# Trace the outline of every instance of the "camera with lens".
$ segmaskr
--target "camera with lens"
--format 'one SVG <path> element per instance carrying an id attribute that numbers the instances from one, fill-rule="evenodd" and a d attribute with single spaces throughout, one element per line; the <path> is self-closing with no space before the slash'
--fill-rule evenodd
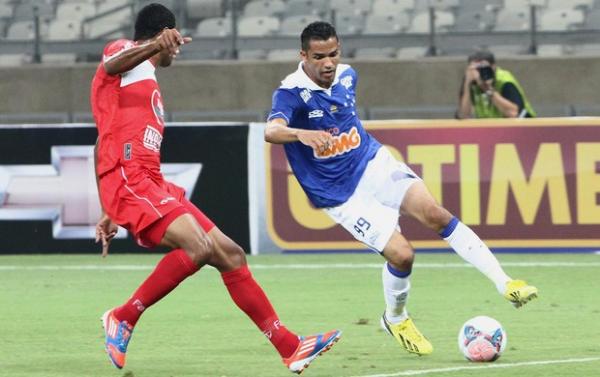
<path id="1" fill-rule="evenodd" d="M 481 80 L 484 81 L 493 80 L 495 77 L 495 73 L 492 67 L 488 65 L 484 66 L 481 66 L 476 69 L 478 70 Z"/>

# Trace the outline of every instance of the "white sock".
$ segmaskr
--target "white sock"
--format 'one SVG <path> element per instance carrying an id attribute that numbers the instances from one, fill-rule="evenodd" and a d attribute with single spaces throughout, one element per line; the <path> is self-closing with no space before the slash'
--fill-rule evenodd
<path id="1" fill-rule="evenodd" d="M 450 235 L 444 238 L 458 255 L 475 267 L 495 284 L 499 293 L 504 294 L 507 282 L 512 280 L 503 270 L 498 261 L 489 249 L 483 242 L 469 227 L 458 221 L 455 228 Z"/>
<path id="2" fill-rule="evenodd" d="M 388 270 L 388 263 L 386 262 L 383 267 L 382 272 L 383 289 L 386 306 L 385 316 L 389 322 L 397 324 L 409 317 L 405 308 L 409 293 L 410 287 L 410 272 L 404 277 L 398 277 Z"/>

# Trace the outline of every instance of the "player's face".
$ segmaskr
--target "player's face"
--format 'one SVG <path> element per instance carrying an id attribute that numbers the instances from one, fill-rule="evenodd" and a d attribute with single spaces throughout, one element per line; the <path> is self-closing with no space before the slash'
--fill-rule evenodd
<path id="1" fill-rule="evenodd" d="M 333 37 L 326 40 L 311 40 L 307 51 L 302 50 L 301 54 L 303 61 L 303 66 L 304 70 L 311 80 L 321 87 L 325 88 L 329 88 L 334 81 L 336 69 L 340 59 L 340 45 L 337 38 Z"/>

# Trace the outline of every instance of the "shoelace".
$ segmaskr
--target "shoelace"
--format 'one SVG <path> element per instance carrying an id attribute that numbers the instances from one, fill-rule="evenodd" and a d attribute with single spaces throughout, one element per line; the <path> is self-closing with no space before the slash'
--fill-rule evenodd
<path id="1" fill-rule="evenodd" d="M 118 347 L 121 349 L 126 349 L 127 346 L 131 336 L 131 330 L 130 330 L 125 322 L 121 322 L 119 325 L 118 335 L 117 340 L 118 338 Z"/>

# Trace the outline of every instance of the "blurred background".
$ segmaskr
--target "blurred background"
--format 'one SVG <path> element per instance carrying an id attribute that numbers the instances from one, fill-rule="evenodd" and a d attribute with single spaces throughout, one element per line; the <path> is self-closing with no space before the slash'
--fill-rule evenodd
<path id="1" fill-rule="evenodd" d="M 284 76 L 294 70 L 299 57 L 299 35 L 304 26 L 315 20 L 328 20 L 336 26 L 341 39 L 344 61 L 356 67 L 360 76 L 358 105 L 363 119 L 382 119 L 453 118 L 468 54 L 478 48 L 486 48 L 495 53 L 498 66 L 510 70 L 519 80 L 540 117 L 596 115 L 600 109 L 597 99 L 600 49 L 600 0 L 204 0 L 157 0 L 173 10 L 183 33 L 194 37 L 194 42 L 184 48 L 175 67 L 158 73 L 169 121 L 263 121 L 270 106 L 271 94 Z M 0 0 L 0 123 L 88 122 L 92 120 L 89 108 L 89 84 L 106 41 L 118 38 L 131 38 L 136 11 L 152 1 L 109 0 Z"/>

